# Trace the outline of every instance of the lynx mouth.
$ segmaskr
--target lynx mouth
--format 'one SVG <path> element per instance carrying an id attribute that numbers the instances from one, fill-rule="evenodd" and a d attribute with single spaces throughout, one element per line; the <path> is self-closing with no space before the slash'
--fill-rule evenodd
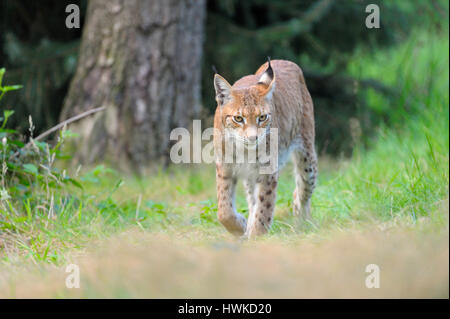
<path id="1" fill-rule="evenodd" d="M 257 147 L 259 143 L 259 141 L 255 141 L 257 142 L 245 142 L 243 143 L 245 148 L 249 149 L 253 149 L 257 148 Z"/>
<path id="2" fill-rule="evenodd" d="M 267 137 L 267 132 L 265 132 L 259 136 L 258 136 L 257 140 L 253 141 L 249 141 L 249 140 L 240 136 L 239 135 L 228 132 L 227 137 L 233 139 L 235 143 L 237 143 L 243 146 L 247 149 L 255 149 L 261 142 L 265 141 L 266 135 Z"/>

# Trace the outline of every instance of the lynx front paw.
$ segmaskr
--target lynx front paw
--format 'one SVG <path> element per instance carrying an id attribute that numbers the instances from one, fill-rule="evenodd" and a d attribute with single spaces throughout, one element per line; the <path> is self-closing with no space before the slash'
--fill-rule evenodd
<path id="1" fill-rule="evenodd" d="M 244 234 L 245 231 L 247 226 L 247 221 L 245 217 L 238 213 L 226 213 L 219 211 L 218 217 L 223 226 L 232 234 L 238 237 Z"/>

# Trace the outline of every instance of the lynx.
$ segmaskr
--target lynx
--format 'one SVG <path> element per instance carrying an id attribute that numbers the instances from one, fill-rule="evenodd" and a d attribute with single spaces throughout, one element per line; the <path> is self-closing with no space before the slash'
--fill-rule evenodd
<path id="1" fill-rule="evenodd" d="M 294 214 L 305 220 L 310 218 L 311 197 L 316 184 L 317 172 L 317 158 L 314 146 L 315 133 L 313 103 L 300 68 L 297 64 L 284 60 L 269 60 L 252 75 L 244 76 L 231 86 L 223 77 L 216 73 L 214 78 L 217 106 L 214 119 L 215 134 L 214 139 L 214 148 L 216 155 L 216 176 L 218 207 L 218 218 L 225 228 L 234 235 L 250 238 L 267 233 L 272 225 L 279 171 L 291 154 L 294 160 L 296 189 L 293 194 L 293 206 Z M 226 143 L 242 143 L 247 151 L 267 146 L 271 138 L 278 139 L 278 170 L 269 174 L 260 174 L 261 163 L 232 163 L 224 161 L 225 147 Z M 249 215 L 248 220 L 235 210 L 235 191 L 238 178 L 242 178 L 246 192 Z M 275 128 L 278 134 L 274 137 L 269 133 Z"/>

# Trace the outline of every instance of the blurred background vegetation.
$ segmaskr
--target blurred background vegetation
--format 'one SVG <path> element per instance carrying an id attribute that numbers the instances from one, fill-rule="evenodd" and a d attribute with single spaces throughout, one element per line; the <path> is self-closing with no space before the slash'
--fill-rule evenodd
<path id="1" fill-rule="evenodd" d="M 396 105 L 397 109 L 379 107 L 375 109 L 367 102 L 372 90 L 383 94 L 387 100 L 398 97 L 402 92 L 396 91 L 399 86 L 369 78 L 362 78 L 350 73 L 349 63 L 360 55 L 367 55 L 384 47 L 397 45 L 406 39 L 411 28 L 424 19 L 429 19 L 431 24 L 440 24 L 448 13 L 440 1 L 377 1 L 381 12 L 381 29 L 366 29 L 364 22 L 368 13 L 361 9 L 372 1 L 346 0 L 341 1 L 323 0 L 282 1 L 260 0 L 209 0 L 207 4 L 202 76 L 202 102 L 205 117 L 212 116 L 215 107 L 211 65 L 215 65 L 219 72 L 232 83 L 243 75 L 252 73 L 270 56 L 274 59 L 288 59 L 296 62 L 303 68 L 308 86 L 315 104 L 318 150 L 321 154 L 348 155 L 356 143 L 365 142 L 380 123 L 395 124 L 392 120 L 402 121 L 402 115 L 411 113 L 406 99 L 404 105 Z M 4 105 L 14 107 L 16 114 L 9 124 L 25 133 L 28 128 L 28 116 L 32 115 L 37 134 L 57 123 L 71 79 L 75 72 L 82 29 L 68 29 L 63 27 L 66 16 L 65 8 L 68 3 L 80 4 L 82 24 L 85 18 L 87 1 L 71 1 L 43 0 L 41 1 L 2 1 L 0 5 L 1 28 L 0 41 L 0 65 L 6 68 L 5 83 L 23 83 L 24 89 L 5 96 Z"/>

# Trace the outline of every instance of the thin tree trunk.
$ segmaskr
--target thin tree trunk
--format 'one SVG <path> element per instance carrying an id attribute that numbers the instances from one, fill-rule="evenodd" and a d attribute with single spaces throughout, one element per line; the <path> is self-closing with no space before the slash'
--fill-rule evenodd
<path id="1" fill-rule="evenodd" d="M 167 159 L 170 145 L 169 136 L 171 129 L 178 127 L 188 127 L 191 121 L 200 112 L 200 80 L 205 7 L 205 0 L 90 0 L 88 7 L 87 18 L 84 28 L 77 71 L 73 79 L 63 108 L 62 119 L 69 117 L 95 107 L 106 106 L 106 110 L 70 128 L 81 135 L 77 140 L 76 160 L 86 163 L 90 163 L 100 160 L 111 161 L 121 166 L 126 165 L 142 170 L 152 163 Z"/>

